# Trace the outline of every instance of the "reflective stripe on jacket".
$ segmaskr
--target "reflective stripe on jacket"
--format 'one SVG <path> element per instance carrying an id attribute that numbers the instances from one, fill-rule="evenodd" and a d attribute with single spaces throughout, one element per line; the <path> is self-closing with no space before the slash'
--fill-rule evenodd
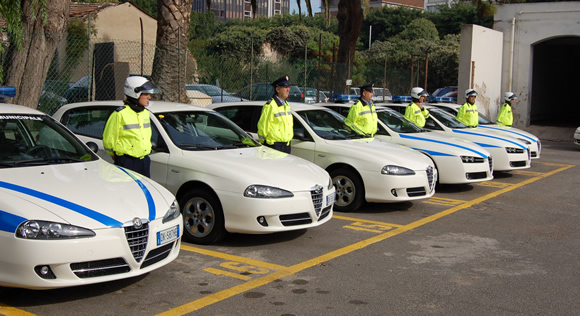
<path id="1" fill-rule="evenodd" d="M 497 119 L 497 124 L 503 125 L 506 126 L 512 126 L 513 122 L 513 117 L 511 105 L 507 103 L 504 103 L 501 107 Z"/>
<path id="2" fill-rule="evenodd" d="M 137 158 L 142 158 L 150 154 L 152 145 L 151 140 L 152 133 L 149 113 L 146 109 L 140 112 L 134 112 L 127 104 L 112 113 L 107 122 L 103 134 L 103 145 L 106 152 L 112 156 L 128 155 Z"/>
<path id="3" fill-rule="evenodd" d="M 377 131 L 378 117 L 374 105 L 371 101 L 368 105 L 364 100 L 360 99 L 351 107 L 348 115 L 346 119 L 354 124 L 354 125 L 365 133 L 373 136 Z M 349 122 L 346 122 L 347 125 L 350 125 Z"/>
<path id="4" fill-rule="evenodd" d="M 466 125 L 472 127 L 477 127 L 478 125 L 479 116 L 477 108 L 477 105 L 473 104 L 473 105 L 466 102 L 459 109 L 458 113 L 456 117 L 457 120 Z"/>
<path id="5" fill-rule="evenodd" d="M 413 102 L 408 106 L 406 108 L 404 116 L 405 118 L 414 123 L 418 126 L 422 128 L 425 126 L 426 120 L 429 116 L 429 111 L 425 108 L 420 108 L 417 104 Z"/>
<path id="6" fill-rule="evenodd" d="M 293 117 L 288 102 L 278 103 L 279 99 L 277 98 L 273 98 L 263 106 L 261 116 L 258 122 L 258 133 L 259 141 L 264 144 L 265 143 L 272 145 L 276 142 L 285 142 L 289 144 L 293 137 Z"/>

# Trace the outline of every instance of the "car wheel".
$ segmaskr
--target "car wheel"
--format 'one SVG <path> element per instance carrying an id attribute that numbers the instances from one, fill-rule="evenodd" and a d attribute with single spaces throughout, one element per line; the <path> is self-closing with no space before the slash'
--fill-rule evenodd
<path id="1" fill-rule="evenodd" d="M 341 168 L 329 172 L 336 190 L 336 196 L 334 210 L 340 212 L 351 212 L 356 210 L 361 207 L 364 201 L 364 197 L 365 195 L 363 183 L 358 174 L 348 169 Z"/>
<path id="2" fill-rule="evenodd" d="M 184 228 L 184 235 L 188 241 L 198 244 L 211 244 L 222 240 L 227 234 L 224 224 L 224 217 L 221 205 L 217 197 L 212 193 L 202 189 L 193 189 L 185 194 L 179 201 L 182 209 Z"/>

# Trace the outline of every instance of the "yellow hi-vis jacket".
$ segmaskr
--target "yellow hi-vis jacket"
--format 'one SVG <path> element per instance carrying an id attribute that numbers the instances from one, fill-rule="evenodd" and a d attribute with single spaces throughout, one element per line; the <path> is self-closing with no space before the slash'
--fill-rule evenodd
<path id="1" fill-rule="evenodd" d="M 405 112 L 404 117 L 415 124 L 419 127 L 423 128 L 425 126 L 426 120 L 429 116 L 429 111 L 425 108 L 419 108 L 419 107 L 416 103 L 412 102 L 408 107 L 407 105 Z"/>
<path id="2" fill-rule="evenodd" d="M 364 100 L 360 99 L 351 107 L 348 115 L 346 119 L 354 124 L 354 125 L 365 133 L 373 136 L 377 131 L 378 117 L 373 103 L 371 102 L 367 104 Z M 348 121 L 346 124 L 349 125 Z"/>
<path id="3" fill-rule="evenodd" d="M 466 102 L 460 107 L 456 117 L 457 120 L 466 125 L 472 127 L 477 127 L 478 125 L 479 116 L 477 108 L 477 105 L 473 104 L 473 105 Z"/>
<path id="4" fill-rule="evenodd" d="M 513 122 L 513 118 L 512 109 L 510 104 L 506 102 L 502 105 L 499 113 L 497 119 L 497 124 L 503 125 L 506 126 L 512 126 Z"/>
<path id="5" fill-rule="evenodd" d="M 290 107 L 287 101 L 283 102 L 277 97 L 274 97 L 263 106 L 261 116 L 258 122 L 258 134 L 259 140 L 262 144 L 266 143 L 272 145 L 277 142 L 284 142 L 289 144 L 293 137 L 293 116 L 290 111 Z"/>
<path id="6" fill-rule="evenodd" d="M 144 110 L 140 112 L 133 111 L 127 104 L 116 109 L 110 116 L 103 132 L 103 145 L 106 152 L 112 156 L 117 155 L 117 156 L 128 155 L 137 158 L 142 158 L 150 154 L 152 146 L 151 141 L 152 132 L 150 119 L 148 110 Z"/>

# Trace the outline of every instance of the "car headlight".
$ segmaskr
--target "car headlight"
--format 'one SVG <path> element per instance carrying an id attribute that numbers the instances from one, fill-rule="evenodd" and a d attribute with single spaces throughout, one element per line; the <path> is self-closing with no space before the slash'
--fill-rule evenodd
<path id="1" fill-rule="evenodd" d="M 329 177 L 329 182 L 327 188 L 329 191 L 333 186 L 333 182 L 331 177 Z"/>
<path id="2" fill-rule="evenodd" d="M 399 166 L 389 165 L 385 166 L 381 171 L 382 174 L 393 175 L 414 175 L 415 173 L 413 170 Z"/>
<path id="3" fill-rule="evenodd" d="M 484 158 L 479 157 L 467 156 L 460 156 L 461 159 L 463 163 L 482 163 L 484 162 Z"/>
<path id="4" fill-rule="evenodd" d="M 580 127 L 578 127 L 575 132 L 576 133 L 580 133 Z"/>
<path id="5" fill-rule="evenodd" d="M 94 237 L 96 234 L 92 230 L 66 224 L 53 222 L 29 220 L 19 225 L 16 231 L 16 237 L 26 239 L 36 239 L 45 240 L 62 239 L 81 238 Z"/>
<path id="6" fill-rule="evenodd" d="M 507 153 L 524 153 L 524 149 L 519 148 L 507 147 L 506 148 Z"/>
<path id="7" fill-rule="evenodd" d="M 170 221 L 179 217 L 180 213 L 179 205 L 178 205 L 177 201 L 174 200 L 172 204 L 166 213 L 163 218 L 162 223 L 165 223 Z"/>
<path id="8" fill-rule="evenodd" d="M 250 185 L 245 189 L 244 194 L 245 197 L 256 198 L 279 198 L 294 197 L 293 193 L 285 190 L 273 187 L 260 185 Z"/>

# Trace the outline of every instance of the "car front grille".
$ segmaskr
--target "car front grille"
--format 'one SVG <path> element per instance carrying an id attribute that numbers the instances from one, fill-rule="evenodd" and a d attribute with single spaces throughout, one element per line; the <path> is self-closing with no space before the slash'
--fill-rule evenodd
<path id="1" fill-rule="evenodd" d="M 312 220 L 309 214 L 310 213 L 295 213 L 297 214 L 292 214 L 282 215 L 281 214 L 279 218 L 283 226 L 296 226 L 301 225 L 308 224 L 312 223 Z"/>
<path id="2" fill-rule="evenodd" d="M 323 209 L 319 218 L 319 221 L 322 220 L 327 217 L 330 213 L 332 205 L 330 205 Z"/>
<path id="3" fill-rule="evenodd" d="M 488 157 L 489 167 L 490 173 L 493 173 L 493 161 L 492 156 L 490 156 Z"/>
<path id="4" fill-rule="evenodd" d="M 429 186 L 429 190 L 432 191 L 435 185 L 436 180 L 434 176 L 434 170 L 432 166 L 428 166 L 426 170 L 427 175 L 428 179 Z"/>
<path id="5" fill-rule="evenodd" d="M 536 157 L 538 156 L 536 151 L 532 151 L 531 153 L 531 157 L 535 158 Z"/>
<path id="6" fill-rule="evenodd" d="M 424 187 L 417 187 L 415 188 L 407 188 L 407 195 L 410 197 L 425 196 L 426 194 Z M 430 185 L 431 187 L 431 184 Z"/>
<path id="7" fill-rule="evenodd" d="M 510 166 L 513 167 L 525 167 L 527 162 L 525 161 L 512 161 L 514 162 L 510 162 Z"/>
<path id="8" fill-rule="evenodd" d="M 148 222 L 144 222 L 139 226 L 132 223 L 124 225 L 125 235 L 134 258 L 137 262 L 141 262 L 144 256 L 148 241 L 149 230 L 148 227 Z"/>
<path id="9" fill-rule="evenodd" d="M 113 259 L 108 259 L 75 263 L 71 263 L 70 267 L 72 271 L 77 277 L 82 278 L 86 278 L 99 277 L 118 274 L 125 273 L 129 272 L 131 270 L 129 266 L 123 258 L 111 258 Z"/>
<path id="10" fill-rule="evenodd" d="M 149 252 L 143 263 L 140 268 L 142 269 L 161 261 L 168 257 L 171 252 L 175 242 L 170 243 Z"/>
<path id="11" fill-rule="evenodd" d="M 487 173 L 485 172 L 476 172 L 472 173 L 466 173 L 466 178 L 470 180 L 483 179 L 487 177 Z"/>
<path id="12" fill-rule="evenodd" d="M 314 208 L 317 217 L 320 217 L 323 201 L 323 192 L 322 187 L 318 186 L 317 185 L 318 189 L 315 189 L 311 190 L 311 195 Z"/>

